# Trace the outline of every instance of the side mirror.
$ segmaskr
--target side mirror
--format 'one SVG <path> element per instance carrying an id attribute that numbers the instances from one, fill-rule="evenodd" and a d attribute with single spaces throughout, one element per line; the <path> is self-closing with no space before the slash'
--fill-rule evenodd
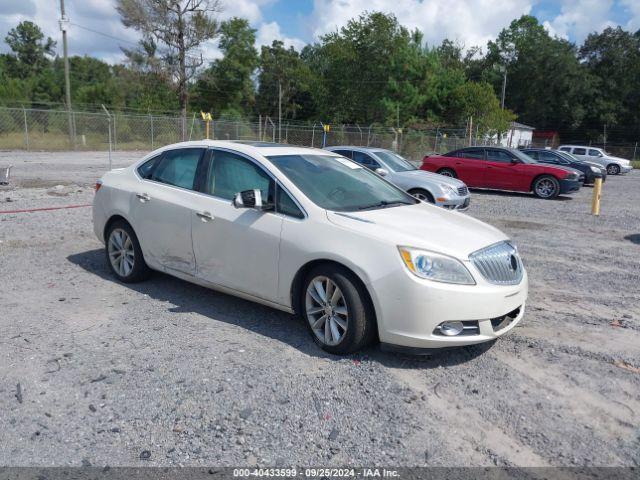
<path id="1" fill-rule="evenodd" d="M 511 159 L 511 164 L 518 164 L 522 163 L 520 159 L 514 158 Z"/>
<path id="2" fill-rule="evenodd" d="M 377 168 L 376 170 L 375 168 L 375 173 L 376 173 L 381 176 L 385 176 L 389 174 L 388 170 L 387 170 L 383 168 Z"/>
<path id="3" fill-rule="evenodd" d="M 263 211 L 264 210 L 269 210 L 274 207 L 270 204 L 266 203 L 262 196 L 262 193 L 260 189 L 254 189 L 250 190 L 247 190 L 237 193 L 234 198 L 232 203 L 235 208 L 249 208 Z"/>

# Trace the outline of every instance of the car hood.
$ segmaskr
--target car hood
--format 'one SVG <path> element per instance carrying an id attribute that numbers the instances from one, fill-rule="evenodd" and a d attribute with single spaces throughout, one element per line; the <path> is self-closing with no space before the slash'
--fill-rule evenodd
<path id="1" fill-rule="evenodd" d="M 435 173 L 429 172 L 422 170 L 410 170 L 412 171 L 398 172 L 394 172 L 394 174 L 402 178 L 418 181 L 423 180 L 436 182 L 450 186 L 456 189 L 465 186 L 465 183 L 460 180 Z"/>
<path id="2" fill-rule="evenodd" d="M 504 233 L 492 226 L 464 214 L 450 211 L 424 203 L 419 204 L 386 208 L 356 212 L 337 212 L 327 211 L 328 220 L 337 225 L 378 239 L 386 243 L 421 248 L 455 257 L 465 261 L 470 254 L 482 248 L 509 239 Z"/>
<path id="3" fill-rule="evenodd" d="M 574 168 L 568 166 L 558 165 L 553 164 L 553 165 L 542 162 L 538 162 L 538 165 L 541 165 L 566 172 L 567 172 L 579 175 L 577 176 L 583 175 L 583 172 L 580 171 Z"/>
<path id="4" fill-rule="evenodd" d="M 612 160 L 620 163 L 624 165 L 628 165 L 630 164 L 630 160 L 619 157 L 613 156 L 607 156 L 608 161 L 609 160 Z"/>
<path id="5" fill-rule="evenodd" d="M 588 161 L 584 161 L 583 163 L 591 167 L 592 166 L 600 169 L 601 170 L 605 170 L 603 166 L 600 164 L 594 162 Z"/>

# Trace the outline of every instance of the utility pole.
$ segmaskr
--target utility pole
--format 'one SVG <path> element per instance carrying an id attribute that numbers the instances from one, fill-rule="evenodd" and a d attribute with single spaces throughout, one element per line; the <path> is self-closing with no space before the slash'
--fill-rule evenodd
<path id="1" fill-rule="evenodd" d="M 502 86 L 501 105 L 501 109 L 504 110 L 505 106 L 505 97 L 506 89 L 507 75 L 507 71 L 506 67 L 503 67 L 503 82 Z"/>
<path id="2" fill-rule="evenodd" d="M 71 102 L 70 76 L 68 56 L 67 33 L 69 21 L 65 14 L 64 0 L 60 0 L 61 17 L 59 23 L 60 29 L 62 33 L 63 43 L 64 68 L 65 80 L 65 91 L 66 105 L 68 113 L 69 133 L 70 146 L 75 147 L 73 122 L 71 113 L 72 109 Z"/>
<path id="3" fill-rule="evenodd" d="M 281 82 L 279 79 L 278 84 L 278 140 L 280 144 L 282 141 L 282 134 L 281 130 L 282 122 L 282 93 Z"/>

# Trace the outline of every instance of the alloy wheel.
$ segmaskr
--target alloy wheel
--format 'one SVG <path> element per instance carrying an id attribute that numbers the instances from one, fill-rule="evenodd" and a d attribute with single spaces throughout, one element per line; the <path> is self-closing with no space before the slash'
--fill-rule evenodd
<path id="1" fill-rule="evenodd" d="M 556 187 L 553 181 L 547 178 L 543 178 L 536 183 L 536 193 L 541 197 L 546 198 L 551 197 L 555 193 Z"/>
<path id="2" fill-rule="evenodd" d="M 129 276 L 133 270 L 135 261 L 135 254 L 133 241 L 129 235 L 124 229 L 116 228 L 111 232 L 108 243 L 108 251 L 109 259 L 113 268 L 120 276 L 125 277 Z"/>
<path id="3" fill-rule="evenodd" d="M 307 319 L 315 335 L 320 342 L 329 346 L 334 346 L 339 344 L 346 334 L 349 323 L 349 314 L 345 299 L 339 287 L 329 278 L 325 276 L 316 276 L 308 285 L 305 298 L 305 306 Z"/>
<path id="4" fill-rule="evenodd" d="M 612 164 L 607 167 L 607 173 L 611 175 L 616 175 L 619 173 L 620 169 L 618 165 Z"/>
<path id="5" fill-rule="evenodd" d="M 428 200 L 427 196 L 422 193 L 413 193 L 413 196 L 417 199 L 427 202 Z"/>

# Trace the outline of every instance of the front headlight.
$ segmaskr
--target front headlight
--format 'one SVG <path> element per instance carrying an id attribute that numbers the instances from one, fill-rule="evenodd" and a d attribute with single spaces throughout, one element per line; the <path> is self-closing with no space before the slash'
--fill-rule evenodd
<path id="1" fill-rule="evenodd" d="M 408 247 L 398 247 L 402 259 L 408 269 L 418 277 L 440 282 L 467 285 L 476 285 L 472 276 L 465 266 L 457 259 L 441 254 L 419 249 Z"/>
<path id="2" fill-rule="evenodd" d="M 444 184 L 440 184 L 440 186 L 445 194 L 454 195 L 454 196 L 458 194 L 457 189 L 454 188 L 449 185 Z"/>
<path id="3" fill-rule="evenodd" d="M 600 169 L 594 166 L 591 166 L 590 168 L 592 172 L 596 173 L 600 173 L 601 171 Z"/>

